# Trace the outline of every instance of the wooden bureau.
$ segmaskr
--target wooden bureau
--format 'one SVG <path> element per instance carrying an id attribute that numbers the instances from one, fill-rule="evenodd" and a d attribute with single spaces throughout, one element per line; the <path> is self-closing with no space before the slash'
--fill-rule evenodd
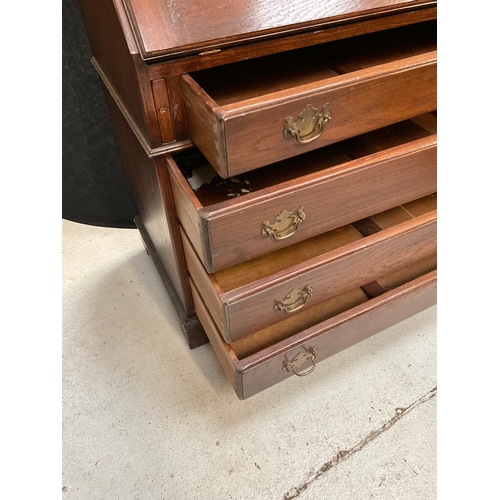
<path id="1" fill-rule="evenodd" d="M 238 397 L 244 399 L 288 377 L 310 375 L 318 362 L 436 303 L 437 147 L 437 90 L 436 1 L 390 0 L 331 1 L 303 0 L 230 0 L 170 2 L 163 0 L 80 0 L 93 55 L 92 61 L 103 82 L 110 116 L 125 169 L 130 179 L 139 211 L 135 223 L 176 308 L 188 345 L 193 348 L 210 341 Z"/>

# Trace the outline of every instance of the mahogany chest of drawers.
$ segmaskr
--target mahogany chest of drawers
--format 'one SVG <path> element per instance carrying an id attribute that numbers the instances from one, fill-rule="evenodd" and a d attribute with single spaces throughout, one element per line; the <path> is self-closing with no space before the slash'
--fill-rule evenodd
<path id="1" fill-rule="evenodd" d="M 210 341 L 239 398 L 247 398 L 288 377 L 310 375 L 320 361 L 436 303 L 437 203 L 436 184 L 437 102 L 436 1 L 392 0 L 331 1 L 303 0 L 218 0 L 209 3 L 196 0 L 174 3 L 163 0 L 80 0 L 96 69 L 102 79 L 119 149 L 139 207 L 136 224 L 177 311 L 188 344 L 193 348 Z"/>

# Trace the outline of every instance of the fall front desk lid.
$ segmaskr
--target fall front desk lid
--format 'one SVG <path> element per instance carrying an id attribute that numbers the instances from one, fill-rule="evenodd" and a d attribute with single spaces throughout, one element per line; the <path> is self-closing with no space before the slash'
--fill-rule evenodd
<path id="1" fill-rule="evenodd" d="M 220 48 L 225 46 L 303 31 L 309 31 L 328 27 L 336 23 L 428 7 L 435 7 L 437 1 L 419 0 L 123 0 L 130 19 L 143 59 L 150 59 L 162 56 L 171 56 L 194 53 Z"/>

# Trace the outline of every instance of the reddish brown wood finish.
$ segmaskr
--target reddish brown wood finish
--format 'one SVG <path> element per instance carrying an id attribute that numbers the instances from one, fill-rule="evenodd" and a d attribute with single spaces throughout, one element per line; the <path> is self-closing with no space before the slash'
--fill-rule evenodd
<path id="1" fill-rule="evenodd" d="M 79 0 L 93 56 L 109 81 L 114 87 L 117 94 L 122 100 L 142 133 L 146 134 L 146 128 L 139 87 L 136 74 L 138 68 L 135 63 L 134 55 L 139 53 L 132 33 L 128 28 L 128 24 L 120 24 L 119 13 L 121 9 L 120 1 L 108 0 L 99 1 L 93 0 Z"/>
<path id="2" fill-rule="evenodd" d="M 79 0 L 95 63 L 109 91 L 116 96 L 122 102 L 136 129 L 140 134 L 148 148 L 158 147 L 162 145 L 160 130 L 156 114 L 148 69 L 140 55 L 121 0 Z"/>
<path id="3" fill-rule="evenodd" d="M 148 233 L 139 215 L 134 218 L 135 224 L 141 235 L 145 249 L 152 259 L 154 263 L 173 304 L 179 318 L 181 327 L 188 345 L 192 349 L 193 349 L 209 342 L 205 332 L 196 315 L 193 315 L 191 309 L 188 317 L 185 307 L 180 301 L 176 291 L 173 286 L 170 278 Z"/>
<path id="4" fill-rule="evenodd" d="M 159 118 L 172 121 L 177 141 L 186 141 L 188 137 L 182 96 L 180 92 L 180 76 L 186 72 L 275 53 L 357 35 L 425 21 L 436 17 L 436 2 L 408 2 L 388 11 L 384 15 L 354 16 L 347 23 L 343 20 L 335 21 L 332 26 L 305 32 L 289 30 L 270 40 L 258 37 L 250 43 L 225 49 L 219 52 L 184 57 L 149 66 L 142 61 L 133 31 L 123 5 L 123 0 L 81 0 L 82 9 L 95 60 L 94 64 L 111 94 L 118 98 L 130 124 L 149 156 L 161 155 L 176 150 L 173 142 L 166 143 L 159 125 L 151 84 L 154 80 L 165 79 L 168 87 L 171 116 Z"/>
<path id="5" fill-rule="evenodd" d="M 325 28 L 336 22 L 371 17 L 385 13 L 393 13 L 436 3 L 420 0 L 327 0 L 320 2 L 313 0 L 227 0 L 223 3 L 207 2 L 196 0 L 172 3 L 161 0 L 125 0 L 144 59 L 167 54 L 177 55 L 266 38 L 289 32 L 312 31 Z"/>
<path id="6" fill-rule="evenodd" d="M 333 319 L 302 332 L 292 339 L 279 343 L 268 349 L 246 358 L 238 367 L 241 378 L 238 384 L 242 398 L 247 398 L 276 383 L 293 375 L 283 369 L 284 358 L 291 359 L 305 348 L 314 347 L 318 353 L 316 363 L 378 333 L 431 306 L 436 303 L 437 273 L 434 271 L 425 275 L 339 315 Z"/>
<path id="7" fill-rule="evenodd" d="M 180 89 L 181 75 L 190 72 L 274 54 L 365 34 L 433 20 L 437 17 L 436 6 L 432 3 L 415 10 L 407 10 L 389 15 L 365 19 L 353 19 L 348 23 L 339 23 L 331 27 L 304 33 L 287 34 L 275 39 L 271 42 L 264 40 L 222 49 L 184 57 L 167 60 L 148 66 L 151 80 L 163 78 L 168 82 L 169 94 L 176 139 L 183 140 L 188 138 L 188 133 L 184 109 L 183 97 Z"/>
<path id="8" fill-rule="evenodd" d="M 434 51 L 373 67 L 299 86 L 225 105 L 219 105 L 188 75 L 183 76 L 183 88 L 186 101 L 187 119 L 192 140 L 200 149 L 220 175 L 225 178 L 287 158 L 393 123 L 436 109 L 436 52 Z M 300 144 L 283 136 L 284 120 L 289 117 L 296 119 L 308 104 L 321 111 L 326 103 L 330 103 L 332 118 L 318 138 L 308 144 Z"/>
<path id="9" fill-rule="evenodd" d="M 336 97 L 336 110 L 344 117 L 333 124 L 337 134 L 313 145 L 317 147 L 380 126 L 379 115 L 391 123 L 429 110 L 429 102 L 435 100 L 435 54 L 404 52 L 395 59 L 378 59 L 378 67 L 353 59 L 339 65 L 329 60 L 329 70 L 354 72 L 331 78 L 318 72 L 320 84 L 288 78 L 294 89 L 270 86 L 270 99 L 248 95 L 222 107 L 199 88 L 184 86 L 189 104 L 190 128 L 189 132 L 181 80 L 184 74 L 218 66 L 428 20 L 436 18 L 436 2 L 415 0 L 355 0 L 318 2 L 311 0 L 257 0 L 224 2 L 224 9 L 195 0 L 173 4 L 164 0 L 81 0 L 97 69 L 114 102 L 107 96 L 124 163 L 132 183 L 141 216 L 135 220 L 177 310 L 191 348 L 205 341 L 194 310 L 177 216 L 181 219 L 197 251 L 192 249 L 186 238 L 186 254 L 194 264 L 192 288 L 200 287 L 212 312 L 221 309 L 220 296 L 229 304 L 219 316 L 231 327 L 246 315 L 237 311 L 240 304 L 248 304 L 260 311 L 259 302 L 265 290 L 341 260 L 345 264 L 334 270 L 334 289 L 342 292 L 347 285 L 338 280 L 343 271 L 348 280 L 351 272 L 369 294 L 381 296 L 369 300 L 360 288 L 340 299 L 328 299 L 304 312 L 319 311 L 314 323 L 301 326 L 296 316 L 291 318 L 293 334 L 287 336 L 282 321 L 267 327 L 267 342 L 257 332 L 229 345 L 224 342 L 202 300 L 196 295 L 196 310 L 239 397 L 245 398 L 291 375 L 283 369 L 283 355 L 293 357 L 313 340 L 320 360 L 432 304 L 435 300 L 435 273 L 408 283 L 407 264 L 425 253 L 425 263 L 414 268 L 423 273 L 432 265 L 431 235 L 423 232 L 436 221 L 421 225 L 421 241 L 412 238 L 399 246 L 386 241 L 400 241 L 417 230 L 398 234 L 391 226 L 398 222 L 409 229 L 416 221 L 407 221 L 412 205 L 387 211 L 359 226 L 379 229 L 362 241 L 376 249 L 366 262 L 349 261 L 350 256 L 364 253 L 360 232 L 346 248 L 358 249 L 351 254 L 337 251 L 337 258 L 326 260 L 319 255 L 300 265 L 274 273 L 272 283 L 259 278 L 225 292 L 230 275 L 219 272 L 220 283 L 205 272 L 195 254 L 202 255 L 207 265 L 226 248 L 234 248 L 242 261 L 253 257 L 252 251 L 235 248 L 243 236 L 227 239 L 227 232 L 236 232 L 241 219 L 250 224 L 250 213 L 263 217 L 260 206 L 290 201 L 304 191 L 311 199 L 322 198 L 320 185 L 342 192 L 351 218 L 363 216 L 425 194 L 435 186 L 435 164 L 431 174 L 430 156 L 436 145 L 427 138 L 417 139 L 415 151 L 408 145 L 394 148 L 395 158 L 375 148 L 368 159 L 362 148 L 373 148 L 367 136 L 361 148 L 355 140 L 351 151 L 362 151 L 349 166 L 330 164 L 324 173 L 312 172 L 263 189 L 239 200 L 203 205 L 171 167 L 169 172 L 176 185 L 176 206 L 173 201 L 166 155 L 191 145 L 187 132 L 195 135 L 212 163 L 225 162 L 225 174 L 241 171 L 245 156 L 258 158 L 249 168 L 288 157 L 272 140 L 252 135 L 258 127 L 281 123 L 285 115 L 295 116 L 310 98 Z M 364 273 L 370 257 L 392 270 L 374 283 L 372 272 Z M 329 229 L 311 222 L 310 211 L 303 227 L 303 244 L 317 232 Z M 369 193 L 369 173 L 390 179 L 378 193 Z M 436 134 L 435 122 L 427 116 L 414 121 L 431 134 Z M 360 129 L 344 119 L 348 115 L 357 123 L 361 115 L 369 128 Z M 332 320 L 325 315 L 331 300 L 337 304 Z M 408 259 L 401 257 L 403 248 L 416 250 Z M 349 208 L 362 200 L 373 207 L 368 210 L 360 206 Z M 417 177 L 418 157 L 426 166 Z M 338 208 L 338 225 L 344 216 Z M 233 264 L 221 260 L 220 268 Z M 323 104 L 320 100 L 311 103 L 317 107 Z M 253 274 L 266 271 L 265 265 Z M 283 247 L 275 253 L 290 251 Z"/>
<path id="10" fill-rule="evenodd" d="M 232 342 L 286 318 L 288 314 L 274 309 L 275 299 L 282 299 L 295 289 L 302 290 L 308 285 L 312 287 L 313 295 L 302 308 L 305 309 L 344 292 L 354 287 L 363 285 L 377 279 L 390 269 L 412 263 L 436 252 L 436 212 L 431 212 L 396 226 L 309 259 L 282 271 L 250 282 L 234 289 L 226 289 L 218 282 L 217 275 L 207 275 L 194 253 L 189 247 L 189 241 L 183 239 L 188 269 L 224 339 L 228 342 Z M 241 271 L 236 267 L 236 274 Z M 271 254 L 269 259 L 274 260 Z"/>
<path id="11" fill-rule="evenodd" d="M 431 136 L 389 149 L 381 152 L 335 166 L 335 153 L 319 151 L 311 159 L 300 157 L 290 165 L 318 161 L 325 169 L 307 175 L 206 207 L 202 206 L 191 188 L 173 161 L 168 161 L 177 214 L 196 251 L 208 272 L 214 272 L 287 246 L 402 203 L 413 200 L 436 191 L 437 186 L 436 159 L 436 136 Z M 291 237 L 278 241 L 269 236 L 262 235 L 262 222 L 274 219 L 284 209 L 294 212 L 301 206 L 305 207 L 306 218 Z M 248 188 L 243 175 L 240 186 Z M 287 163 L 274 169 L 287 170 Z M 327 169 L 329 157 L 334 165 Z"/>
<path id="12" fill-rule="evenodd" d="M 246 399 L 279 382 L 294 375 L 284 369 L 284 361 L 292 359 L 304 349 L 315 348 L 317 354 L 316 363 L 333 355 L 431 306 L 436 303 L 437 272 L 433 271 L 410 281 L 390 291 L 356 306 L 316 325 L 242 359 L 238 359 L 230 344 L 224 342 L 203 301 L 197 290 L 193 287 L 195 309 L 231 384 L 240 399 Z"/>
<path id="13" fill-rule="evenodd" d="M 161 141 L 164 143 L 168 143 L 174 141 L 174 133 L 167 87 L 166 83 L 164 79 L 159 79 L 151 82 L 154 98 L 155 106 L 157 114 L 161 137 Z"/>
<path id="14" fill-rule="evenodd" d="M 138 205 L 139 214 L 144 228 L 153 244 L 159 260 L 166 271 L 176 295 L 182 306 L 186 319 L 194 316 L 191 294 L 189 288 L 184 256 L 180 239 L 179 227 L 175 215 L 166 164 L 165 158 L 149 159 L 125 120 L 122 114 L 109 94 L 105 90 L 105 95 L 111 120 L 115 128 L 118 146 L 120 150 L 124 167 L 130 179 L 134 195 Z"/>

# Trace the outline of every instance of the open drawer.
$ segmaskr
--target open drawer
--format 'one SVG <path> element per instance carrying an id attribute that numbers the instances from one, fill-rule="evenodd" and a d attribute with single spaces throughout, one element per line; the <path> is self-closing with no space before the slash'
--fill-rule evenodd
<path id="1" fill-rule="evenodd" d="M 302 376 L 310 374 L 319 362 L 435 304 L 437 283 L 436 256 L 431 256 L 409 266 L 405 266 L 381 278 L 376 287 L 355 288 L 311 309 L 233 343 L 226 343 L 223 339 L 195 285 L 191 283 L 196 313 L 228 378 L 240 399 L 245 399 L 291 376 Z M 369 288 L 378 290 L 373 294 L 367 292 Z"/>
<path id="2" fill-rule="evenodd" d="M 233 342 L 294 315 L 299 311 L 311 308 L 351 289 L 373 282 L 391 270 L 420 260 L 436 253 L 436 196 L 429 196 L 360 221 L 323 234 L 292 246 L 212 274 L 207 274 L 185 234 L 181 231 L 188 271 L 193 281 L 223 338 L 228 342 Z"/>
<path id="3" fill-rule="evenodd" d="M 183 75 L 182 86 L 190 137 L 221 176 L 227 178 L 287 158 L 393 123 L 436 109 L 436 78 L 437 74 L 436 27 L 435 20 L 317 46 L 232 64 Z"/>
<path id="4" fill-rule="evenodd" d="M 221 178 L 199 152 L 191 150 L 167 159 L 176 211 L 183 228 L 207 272 L 212 273 L 288 246 L 376 213 L 435 192 L 437 188 L 436 159 L 436 138 L 437 118 L 432 112 L 352 138 L 330 146 L 225 180 Z"/>

